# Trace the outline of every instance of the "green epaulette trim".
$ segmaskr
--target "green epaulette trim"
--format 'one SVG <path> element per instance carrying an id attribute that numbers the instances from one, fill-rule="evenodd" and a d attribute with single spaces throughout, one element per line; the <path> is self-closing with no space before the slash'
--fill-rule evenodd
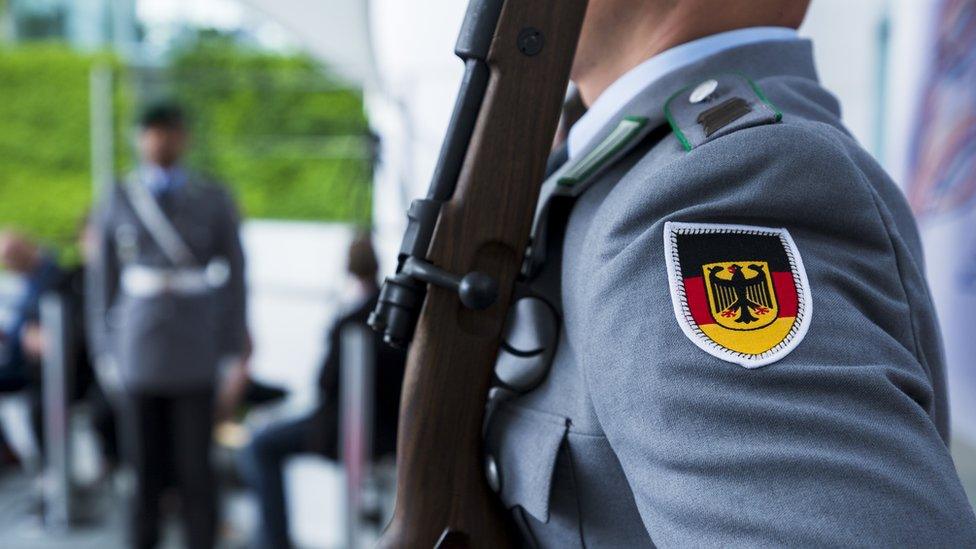
<path id="1" fill-rule="evenodd" d="M 741 73 L 727 73 L 711 77 L 718 83 L 715 91 L 703 99 L 696 99 L 694 103 L 688 100 L 689 94 L 701 84 L 695 84 L 684 87 L 669 97 L 664 106 L 665 117 L 685 151 L 691 151 L 704 143 L 744 128 L 780 122 L 784 115 L 767 97 L 755 82 Z M 704 131 L 702 127 L 702 115 L 708 116 L 708 111 L 722 102 L 736 100 L 747 106 L 742 113 L 720 122 L 714 130 Z"/>
<path id="2" fill-rule="evenodd" d="M 571 187 L 585 181 L 599 170 L 604 164 L 612 159 L 626 147 L 641 131 L 649 122 L 648 117 L 626 116 L 616 127 L 601 143 L 559 178 L 558 185 L 566 187 Z"/>

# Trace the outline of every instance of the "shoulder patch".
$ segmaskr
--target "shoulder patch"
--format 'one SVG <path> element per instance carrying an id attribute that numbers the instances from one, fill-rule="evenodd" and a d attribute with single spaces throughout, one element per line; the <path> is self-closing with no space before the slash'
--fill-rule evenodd
<path id="1" fill-rule="evenodd" d="M 782 118 L 782 113 L 770 103 L 756 84 L 745 76 L 738 74 L 722 74 L 683 88 L 669 98 L 664 107 L 665 115 L 676 136 L 687 152 L 707 142 L 740 129 L 779 122 Z"/>
<path id="2" fill-rule="evenodd" d="M 812 301 L 809 284 L 798 250 L 787 229 L 736 225 L 666 222 L 664 230 L 664 243 L 668 279 L 675 317 L 685 335 L 702 350 L 720 359 L 751 369 L 770 364 L 783 358 L 801 342 L 810 325 Z"/>

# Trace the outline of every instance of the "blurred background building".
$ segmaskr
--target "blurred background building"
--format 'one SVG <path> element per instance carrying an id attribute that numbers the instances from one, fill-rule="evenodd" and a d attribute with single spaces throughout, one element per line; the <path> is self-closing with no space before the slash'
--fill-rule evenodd
<path id="1" fill-rule="evenodd" d="M 252 424 L 306 410 L 314 397 L 313 380 L 324 349 L 323 333 L 343 291 L 343 253 L 356 228 L 372 229 L 385 270 L 392 270 L 410 199 L 425 193 L 462 71 L 452 49 L 466 4 L 457 0 L 49 0 L 0 0 L 0 227 L 14 227 L 38 237 L 68 265 L 80 259 L 73 237 L 97 190 L 133 165 L 133 120 L 140 107 L 160 98 L 175 98 L 189 107 L 196 142 L 191 162 L 229 184 L 243 206 L 255 377 L 289 388 L 287 403 L 248 419 Z M 928 251 L 930 278 L 942 319 L 951 366 L 956 460 L 972 498 L 976 499 L 976 353 L 969 312 L 976 303 L 975 113 L 976 105 L 976 2 L 969 0 L 815 0 L 801 33 L 814 39 L 821 78 L 841 99 L 848 128 L 908 192 L 919 214 Z M 289 465 L 295 539 L 305 547 L 341 546 L 340 470 L 313 458 L 300 458 Z M 23 524 L 25 500 L 17 495 L 17 482 L 0 471 L 0 527 L 23 547 L 102 546 L 116 534 L 90 530 L 50 536 Z M 1 397 L 0 418 L 8 439 L 28 462 L 35 453 L 17 397 Z M 246 539 L 254 505 L 242 497 L 227 501 L 233 535 Z M 0 272 L 0 318 L 20 288 Z M 84 454 L 89 443 L 80 435 L 74 452 Z M 79 459 L 77 476 L 96 475 Z"/>

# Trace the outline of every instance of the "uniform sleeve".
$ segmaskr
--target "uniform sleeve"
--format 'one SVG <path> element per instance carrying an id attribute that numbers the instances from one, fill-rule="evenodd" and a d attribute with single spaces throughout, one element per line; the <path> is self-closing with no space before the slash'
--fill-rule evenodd
<path id="1" fill-rule="evenodd" d="M 85 273 L 85 319 L 88 342 L 93 359 L 97 362 L 112 353 L 112 327 L 110 313 L 118 295 L 120 271 L 111 227 L 110 214 L 115 191 L 111 189 L 92 215 L 92 229 L 93 239 L 90 256 L 86 258 Z"/>
<path id="2" fill-rule="evenodd" d="M 236 206 L 232 198 L 226 193 L 223 197 L 225 204 L 224 211 L 225 215 L 222 229 L 219 254 L 225 258 L 229 269 L 227 282 L 218 295 L 223 329 L 221 350 L 227 354 L 238 354 L 243 352 L 247 344 L 247 322 L 245 270 L 245 259 L 240 237 L 240 217 Z"/>
<path id="3" fill-rule="evenodd" d="M 932 378 L 943 374 L 921 357 L 917 307 L 928 307 L 925 289 L 910 286 L 917 267 L 897 235 L 886 230 L 884 206 L 838 141 L 783 124 L 740 131 L 697 148 L 670 165 L 655 167 L 653 179 L 624 181 L 609 195 L 584 244 L 579 300 L 566 307 L 570 340 L 581 341 L 577 352 L 599 421 L 624 470 L 649 535 L 658 546 L 971 546 L 976 539 L 976 522 L 932 415 L 936 408 Z M 663 234 L 665 221 L 754 225 L 787 229 L 797 245 L 812 292 L 812 315 L 808 333 L 791 353 L 771 364 L 751 369 L 714 357 L 694 344 L 678 326 L 668 280 Z"/>

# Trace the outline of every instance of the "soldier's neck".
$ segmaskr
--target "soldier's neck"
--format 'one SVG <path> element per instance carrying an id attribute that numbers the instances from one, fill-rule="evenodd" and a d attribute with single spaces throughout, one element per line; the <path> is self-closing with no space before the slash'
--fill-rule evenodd
<path id="1" fill-rule="evenodd" d="M 605 24 L 595 24 L 584 28 L 573 69 L 573 79 L 586 106 L 591 106 L 607 88 L 625 74 L 650 58 L 674 47 L 708 36 L 738 29 L 768 26 L 798 28 L 804 17 L 808 1 L 802 0 L 789 4 L 781 0 L 749 0 L 748 4 L 739 0 L 727 2 L 724 9 L 717 10 L 711 1 L 703 0 L 679 4 L 677 8 L 659 12 L 643 11 L 644 17 L 613 17 Z"/>
<path id="2" fill-rule="evenodd" d="M 670 48 L 695 39 L 693 38 L 682 39 L 666 36 L 651 36 L 641 42 L 630 47 L 614 48 L 607 48 L 602 61 L 582 70 L 577 70 L 578 76 L 574 74 L 574 80 L 584 104 L 588 107 L 592 105 L 607 88 L 625 74 L 648 59 Z"/>

